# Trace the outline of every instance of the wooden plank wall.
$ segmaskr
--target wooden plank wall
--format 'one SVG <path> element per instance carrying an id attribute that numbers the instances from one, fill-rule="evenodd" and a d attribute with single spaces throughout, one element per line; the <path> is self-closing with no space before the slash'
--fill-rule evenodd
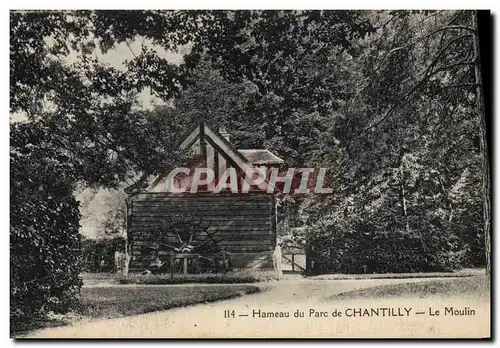
<path id="1" fill-rule="evenodd" d="M 229 194 L 225 195 L 201 194 L 170 195 L 163 193 L 145 193 L 132 196 L 130 200 L 128 223 L 128 237 L 132 247 L 132 256 L 130 266 L 131 271 L 145 270 L 155 258 L 155 251 L 149 248 L 155 244 L 155 229 L 160 226 L 170 225 L 175 221 L 190 221 L 199 222 L 201 217 L 204 225 L 208 225 L 208 232 L 216 232 L 214 236 L 216 240 L 224 239 L 219 243 L 227 252 L 234 254 L 231 258 L 233 268 L 273 268 L 272 254 L 276 245 L 275 216 L 275 202 L 273 196 L 268 194 L 249 194 L 241 195 Z M 193 244 L 197 244 L 207 238 L 206 234 L 199 232 Z M 175 233 L 169 233 L 167 243 L 176 243 Z M 168 251 L 162 251 L 159 256 L 162 261 L 168 259 Z"/>

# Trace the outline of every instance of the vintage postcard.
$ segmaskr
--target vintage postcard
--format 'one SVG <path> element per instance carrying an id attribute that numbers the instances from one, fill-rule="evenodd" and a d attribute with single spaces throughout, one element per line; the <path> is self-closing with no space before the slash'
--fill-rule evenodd
<path id="1" fill-rule="evenodd" d="M 490 163 L 491 143 L 491 17 L 489 11 L 446 10 L 10 10 L 10 335 L 14 338 L 464 338 L 491 338 L 491 184 Z"/>

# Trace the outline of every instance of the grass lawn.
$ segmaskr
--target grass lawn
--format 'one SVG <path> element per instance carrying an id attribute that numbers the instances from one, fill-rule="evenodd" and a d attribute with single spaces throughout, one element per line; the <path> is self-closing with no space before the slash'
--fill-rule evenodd
<path id="1" fill-rule="evenodd" d="M 174 287 L 156 286 L 126 287 L 102 287 L 82 288 L 80 307 L 76 312 L 86 318 L 93 319 L 114 318 L 145 313 L 201 303 L 211 302 L 219 300 L 227 299 L 259 291 L 259 288 L 255 286 L 237 285 L 230 285 L 226 286 L 178 286 Z"/>
<path id="2" fill-rule="evenodd" d="M 466 268 L 460 270 L 449 272 L 432 272 L 410 273 L 386 273 L 364 274 L 324 274 L 308 277 L 309 279 L 316 280 L 343 280 L 366 279 L 395 279 L 418 278 L 442 278 L 469 277 L 482 276 L 486 274 L 484 268 Z"/>
<path id="3" fill-rule="evenodd" d="M 330 298 L 334 300 L 377 299 L 388 298 L 425 298 L 435 296 L 447 297 L 460 296 L 460 297 L 467 296 L 473 297 L 479 299 L 487 299 L 490 295 L 490 282 L 486 276 L 479 276 L 475 277 L 471 277 L 448 279 L 442 279 L 419 282 L 385 285 L 347 292 L 338 294 Z"/>
<path id="4" fill-rule="evenodd" d="M 108 319 L 170 309 L 175 307 L 179 307 L 227 299 L 258 292 L 259 288 L 255 286 L 244 285 L 196 286 L 152 286 L 135 287 L 121 286 L 91 287 L 82 287 L 79 305 L 75 311 L 64 315 L 53 315 L 49 317 L 33 321 L 29 326 L 21 327 L 11 327 L 11 335 L 21 337 L 30 330 L 65 325 L 81 321 L 100 319 Z"/>

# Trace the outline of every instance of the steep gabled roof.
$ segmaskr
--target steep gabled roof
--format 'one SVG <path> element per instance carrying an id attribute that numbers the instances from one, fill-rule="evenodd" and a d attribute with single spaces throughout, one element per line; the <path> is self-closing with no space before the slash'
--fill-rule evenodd
<path id="1" fill-rule="evenodd" d="M 203 122 L 193 126 L 184 134 L 179 144 L 180 149 L 189 149 L 198 142 L 204 144 L 210 144 L 228 163 L 241 170 L 244 174 L 250 166 L 251 169 L 254 165 L 284 164 L 283 160 L 266 149 L 243 149 L 239 150 L 222 135 L 209 127 Z M 166 173 L 161 175 L 143 175 L 137 183 L 128 187 L 125 191 L 130 193 L 142 191 L 142 189 L 150 189 L 155 187 L 166 178 Z M 199 164 L 199 160 L 195 161 Z"/>
<path id="2" fill-rule="evenodd" d="M 237 148 L 226 139 L 218 132 L 213 130 L 202 121 L 199 125 L 192 129 L 191 133 L 187 135 L 180 145 L 181 149 L 185 149 L 191 147 L 198 139 L 206 141 L 221 153 L 225 155 L 229 161 L 235 164 L 244 171 L 249 164 L 251 163 L 236 149 Z"/>

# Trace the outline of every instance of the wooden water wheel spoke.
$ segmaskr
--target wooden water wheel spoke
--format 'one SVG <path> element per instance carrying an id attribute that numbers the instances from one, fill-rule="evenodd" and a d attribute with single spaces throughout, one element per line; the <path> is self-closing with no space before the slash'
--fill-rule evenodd
<path id="1" fill-rule="evenodd" d="M 208 240 L 204 241 L 199 244 L 194 246 L 194 249 L 196 249 L 208 243 L 209 242 L 213 241 L 211 240 Z"/>
<path id="2" fill-rule="evenodd" d="M 175 232 L 178 239 L 181 245 L 182 243 L 183 245 L 183 241 L 176 228 L 175 231 Z"/>
<path id="3" fill-rule="evenodd" d="M 191 234 L 190 233 L 189 244 L 192 244 L 193 239 L 196 231 L 194 228 Z"/>
<path id="4" fill-rule="evenodd" d="M 165 243 L 158 243 L 159 245 L 164 246 L 165 246 L 174 250 L 174 251 L 178 251 L 180 250 L 176 247 Z"/>

